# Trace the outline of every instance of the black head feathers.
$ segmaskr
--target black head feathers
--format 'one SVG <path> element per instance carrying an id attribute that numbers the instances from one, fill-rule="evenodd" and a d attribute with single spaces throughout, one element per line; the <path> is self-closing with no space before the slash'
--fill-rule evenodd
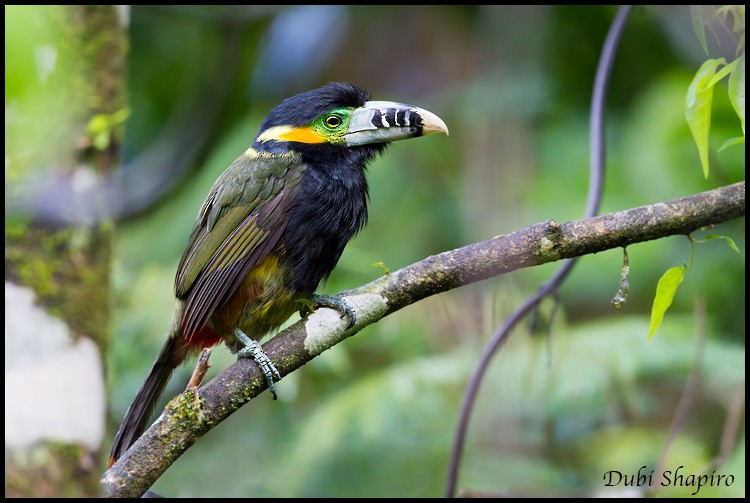
<path id="1" fill-rule="evenodd" d="M 260 126 L 260 133 L 272 127 L 282 125 L 297 126 L 305 126 L 322 114 L 335 108 L 346 107 L 357 108 L 363 106 L 370 97 L 367 92 L 355 86 L 345 83 L 332 83 L 323 87 L 301 93 L 286 99 L 272 110 Z"/>

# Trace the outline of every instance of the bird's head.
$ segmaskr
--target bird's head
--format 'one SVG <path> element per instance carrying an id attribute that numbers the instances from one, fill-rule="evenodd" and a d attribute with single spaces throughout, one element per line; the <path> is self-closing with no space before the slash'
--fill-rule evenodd
<path id="1" fill-rule="evenodd" d="M 410 105 L 387 101 L 368 101 L 368 94 L 360 88 L 344 83 L 333 83 L 326 86 L 290 97 L 274 108 L 262 124 L 253 145 L 254 150 L 275 153 L 283 153 L 292 150 L 302 153 L 309 152 L 318 152 L 322 149 L 330 150 L 330 146 L 376 154 L 389 142 L 441 132 L 448 134 L 447 126 L 438 116 L 426 110 Z"/>

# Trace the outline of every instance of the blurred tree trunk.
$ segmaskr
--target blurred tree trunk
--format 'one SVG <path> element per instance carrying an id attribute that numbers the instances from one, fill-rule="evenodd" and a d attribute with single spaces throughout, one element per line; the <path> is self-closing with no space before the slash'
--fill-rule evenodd
<path id="1" fill-rule="evenodd" d="M 9 197 L 61 176 L 84 186 L 95 176 L 115 169 L 119 161 L 120 130 L 125 114 L 125 61 L 127 45 L 124 11 L 111 6 L 6 6 L 6 190 L 5 263 L 5 497 L 91 497 L 99 495 L 98 480 L 103 466 L 102 451 L 105 436 L 106 400 L 103 358 L 108 342 L 110 269 L 113 233 L 111 221 L 80 218 L 51 222 L 39 218 L 32 205 L 25 214 L 7 211 Z"/>

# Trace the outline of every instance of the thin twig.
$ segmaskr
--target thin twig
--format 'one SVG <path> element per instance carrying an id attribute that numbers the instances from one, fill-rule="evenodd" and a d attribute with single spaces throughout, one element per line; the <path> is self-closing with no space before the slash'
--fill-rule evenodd
<path id="1" fill-rule="evenodd" d="M 459 465 L 465 441 L 469 419 L 482 380 L 491 360 L 504 342 L 515 325 L 528 314 L 537 308 L 542 298 L 554 294 L 573 268 L 577 260 L 573 259 L 565 262 L 551 279 L 544 285 L 516 311 L 506 321 L 495 333 L 481 354 L 479 361 L 465 392 L 450 460 L 446 483 L 445 497 L 455 497 Z M 604 45 L 597 70 L 593 91 L 590 121 L 590 175 L 589 193 L 586 212 L 586 216 L 592 217 L 597 213 L 601 198 L 604 174 L 605 151 L 604 134 L 604 115 L 607 84 L 613 63 L 615 50 L 619 41 L 630 10 L 630 6 L 621 6 L 611 26 Z"/>
<path id="2" fill-rule="evenodd" d="M 212 352 L 211 348 L 205 348 L 201 354 L 191 377 L 186 387 L 185 391 L 196 390 L 202 383 L 205 376 L 211 365 L 209 361 Z"/>

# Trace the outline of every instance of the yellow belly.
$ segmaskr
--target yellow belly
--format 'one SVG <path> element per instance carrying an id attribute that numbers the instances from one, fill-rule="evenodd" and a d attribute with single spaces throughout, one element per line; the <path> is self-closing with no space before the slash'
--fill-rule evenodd
<path id="1" fill-rule="evenodd" d="M 241 347 L 233 333 L 235 328 L 239 328 L 251 339 L 260 340 L 268 333 L 278 328 L 293 314 L 298 311 L 302 305 L 298 301 L 302 296 L 296 292 L 288 290 L 284 287 L 287 273 L 279 264 L 278 256 L 270 254 L 259 264 L 252 268 L 238 289 L 227 302 L 216 310 L 209 320 L 208 325 L 224 339 L 228 347 L 234 351 Z"/>

